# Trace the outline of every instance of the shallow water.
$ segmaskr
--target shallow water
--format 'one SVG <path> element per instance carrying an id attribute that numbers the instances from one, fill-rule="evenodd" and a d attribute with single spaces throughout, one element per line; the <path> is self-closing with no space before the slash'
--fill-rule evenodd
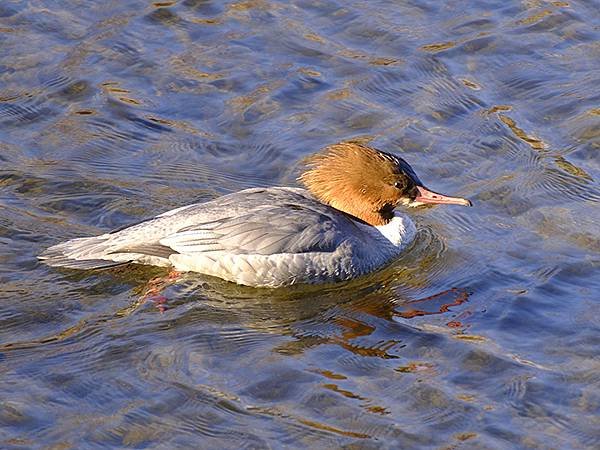
<path id="1" fill-rule="evenodd" d="M 594 1 L 364 2 L 248 0 L 235 3 L 194 0 L 157 2 L 2 1 L 0 9 L 0 448 L 162 448 L 591 448 L 600 446 L 600 325 L 598 303 L 600 252 L 600 90 L 599 3 Z M 140 302 L 150 280 L 166 271 L 139 266 L 94 273 L 52 269 L 38 263 L 35 258 L 45 247 L 69 238 L 100 233 L 172 208 L 252 186 L 294 185 L 299 159 L 328 144 L 352 138 L 404 156 L 430 188 L 473 199 L 475 208 L 437 207 L 413 212 L 420 228 L 419 242 L 391 267 L 352 283 L 314 289 L 256 290 L 190 274 L 163 291 L 167 303 Z"/>

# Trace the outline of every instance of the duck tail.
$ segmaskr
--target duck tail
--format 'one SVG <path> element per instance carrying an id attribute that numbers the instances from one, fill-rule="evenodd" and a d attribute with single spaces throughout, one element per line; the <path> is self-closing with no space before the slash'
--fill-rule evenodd
<path id="1" fill-rule="evenodd" d="M 67 241 L 50 247 L 38 256 L 37 258 L 49 266 L 85 270 L 108 268 L 130 263 L 132 261 L 115 261 L 110 259 L 108 242 L 110 235 L 101 235 L 92 237 L 78 238 Z"/>

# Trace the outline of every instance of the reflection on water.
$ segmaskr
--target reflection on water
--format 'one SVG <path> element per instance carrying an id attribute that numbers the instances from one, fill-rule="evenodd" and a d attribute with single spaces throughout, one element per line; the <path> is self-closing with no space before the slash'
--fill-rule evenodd
<path id="1" fill-rule="evenodd" d="M 599 262 L 600 131 L 597 5 L 586 1 L 466 2 L 445 5 L 429 2 L 243 1 L 91 2 L 7 1 L 0 4 L 0 218 L 0 448 L 335 448 L 344 446 L 366 448 L 592 448 L 600 446 L 600 380 L 597 353 L 600 325 L 595 312 Z M 349 138 L 402 154 L 431 188 L 473 198 L 476 208 L 426 208 L 414 211 L 420 238 L 402 258 L 386 269 L 351 283 L 276 291 L 251 289 L 190 273 L 174 284 L 153 281 L 167 274 L 161 269 L 133 266 L 97 272 L 60 271 L 36 263 L 41 249 L 65 239 L 98 233 L 180 206 L 251 186 L 294 185 L 299 160 L 327 144 Z"/>

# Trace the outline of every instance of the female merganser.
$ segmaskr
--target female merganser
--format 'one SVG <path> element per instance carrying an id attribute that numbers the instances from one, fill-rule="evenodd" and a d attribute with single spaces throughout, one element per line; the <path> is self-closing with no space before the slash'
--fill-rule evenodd
<path id="1" fill-rule="evenodd" d="M 180 207 L 139 223 L 98 236 L 73 239 L 49 248 L 38 257 L 48 265 L 79 269 L 105 268 L 128 263 L 135 263 L 171 267 L 178 271 L 194 271 L 242 284 L 257 287 L 275 287 L 304 283 L 312 284 L 348 280 L 370 272 L 386 264 L 403 251 L 416 235 L 416 227 L 408 217 L 393 210 L 399 206 L 413 207 L 427 203 L 471 205 L 468 199 L 441 195 L 425 188 L 409 164 L 397 156 L 355 143 L 339 143 L 328 147 L 307 159 L 307 168 L 298 179 L 308 189 L 285 187 L 253 188 L 226 195 L 211 201 Z"/>

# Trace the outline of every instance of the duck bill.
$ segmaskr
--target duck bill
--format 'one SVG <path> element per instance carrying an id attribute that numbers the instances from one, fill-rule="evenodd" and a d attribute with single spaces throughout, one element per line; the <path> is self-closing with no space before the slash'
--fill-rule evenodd
<path id="1" fill-rule="evenodd" d="M 465 206 L 473 206 L 470 200 L 464 198 L 447 196 L 431 191 L 422 186 L 417 186 L 419 193 L 417 197 L 414 200 L 415 203 L 428 204 L 453 204 Z"/>

